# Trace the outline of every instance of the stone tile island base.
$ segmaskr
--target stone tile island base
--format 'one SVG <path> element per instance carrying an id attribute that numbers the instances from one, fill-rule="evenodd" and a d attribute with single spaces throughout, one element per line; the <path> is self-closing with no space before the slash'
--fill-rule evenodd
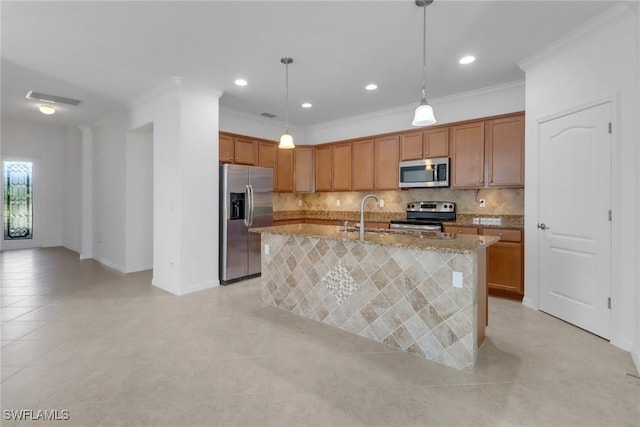
<path id="1" fill-rule="evenodd" d="M 265 303 L 291 312 L 353 333 L 455 368 L 471 372 L 475 365 L 477 350 L 484 338 L 486 317 L 485 246 L 461 253 L 445 252 L 406 247 L 363 242 L 353 239 L 332 239 L 310 236 L 273 233 L 262 231 L 262 247 L 269 246 L 269 253 L 262 252 L 262 298 Z M 452 275 L 454 271 L 462 273 L 462 288 L 452 286 Z"/>

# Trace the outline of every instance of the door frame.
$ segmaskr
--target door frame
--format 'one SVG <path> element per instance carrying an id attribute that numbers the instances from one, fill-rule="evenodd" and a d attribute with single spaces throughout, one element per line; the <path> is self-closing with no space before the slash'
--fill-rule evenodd
<path id="1" fill-rule="evenodd" d="M 611 284 L 611 317 L 610 340 L 612 344 L 616 339 L 618 327 L 617 304 L 619 292 L 619 270 L 618 266 L 619 258 L 618 222 L 616 212 L 620 212 L 619 203 L 620 196 L 617 190 L 619 186 L 618 161 L 619 131 L 619 95 L 616 93 L 610 96 L 598 99 L 544 116 L 531 118 L 526 120 L 525 153 L 526 165 L 525 174 L 525 294 L 522 303 L 532 309 L 539 310 L 540 290 L 540 243 L 537 225 L 540 221 L 539 215 L 540 209 L 540 187 L 539 183 L 540 175 L 540 135 L 539 128 L 543 123 L 587 109 L 609 103 L 611 107 L 611 120 L 612 124 L 611 141 L 611 186 L 610 190 L 612 215 L 611 228 L 611 270 L 610 274 Z"/>

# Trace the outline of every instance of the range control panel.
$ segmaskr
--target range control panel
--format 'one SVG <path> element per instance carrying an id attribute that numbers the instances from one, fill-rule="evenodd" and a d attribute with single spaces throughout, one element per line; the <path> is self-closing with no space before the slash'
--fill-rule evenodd
<path id="1" fill-rule="evenodd" d="M 407 204 L 407 212 L 455 212 L 455 202 L 437 201 L 415 201 Z"/>

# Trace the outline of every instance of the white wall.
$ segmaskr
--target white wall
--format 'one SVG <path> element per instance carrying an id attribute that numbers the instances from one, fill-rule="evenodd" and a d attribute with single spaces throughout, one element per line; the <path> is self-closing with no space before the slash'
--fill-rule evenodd
<path id="1" fill-rule="evenodd" d="M 614 108 L 614 148 L 613 229 L 613 251 L 612 328 L 611 343 L 640 355 L 640 335 L 637 330 L 640 315 L 638 262 L 640 255 L 638 244 L 640 213 L 638 187 L 639 178 L 637 167 L 640 163 L 638 118 L 640 114 L 638 79 L 640 75 L 638 68 L 639 46 L 637 33 L 639 20 L 637 10 L 624 7 L 614 9 L 571 35 L 567 41 L 558 43 L 522 64 L 526 74 L 526 152 L 525 221 L 526 251 L 525 304 L 538 308 L 538 233 L 536 227 L 538 220 L 538 165 L 543 159 L 538 158 L 538 121 L 551 115 L 610 97 L 618 101 Z"/>
<path id="2" fill-rule="evenodd" d="M 80 133 L 76 128 L 18 121 L 3 118 L 1 131 L 2 145 L 2 158 L 35 160 L 34 181 L 34 241 L 3 242 L 2 248 L 6 250 L 20 247 L 59 246 L 63 245 L 74 251 L 79 251 L 80 233 L 79 219 L 81 211 L 80 182 L 75 180 L 79 177 L 81 167 L 78 151 L 80 147 Z"/>
<path id="3" fill-rule="evenodd" d="M 178 295 L 218 285 L 218 103 L 219 93 L 189 86 L 179 78 L 174 78 L 133 103 L 125 128 L 134 129 L 153 123 L 153 170 L 154 192 L 153 255 L 154 285 Z"/>
<path id="4" fill-rule="evenodd" d="M 82 165 L 82 143 L 79 129 L 67 127 L 66 129 L 67 137 L 64 148 L 63 159 L 64 163 L 63 188 L 63 246 L 76 252 L 81 254 L 82 236 Z"/>
<path id="5" fill-rule="evenodd" d="M 127 121 L 125 115 L 105 119 L 92 127 L 93 139 L 93 238 L 92 257 L 104 264 L 121 271 L 126 271 L 126 241 L 125 237 L 126 223 L 126 145 Z"/>
<path id="6" fill-rule="evenodd" d="M 142 129 L 129 132 L 127 136 L 126 175 L 126 259 L 126 272 L 131 272 L 151 269 L 153 265 L 153 128 L 149 126 Z"/>

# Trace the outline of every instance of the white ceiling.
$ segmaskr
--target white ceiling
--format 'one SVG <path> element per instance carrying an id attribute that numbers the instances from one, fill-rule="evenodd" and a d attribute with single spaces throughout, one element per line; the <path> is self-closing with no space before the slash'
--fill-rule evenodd
<path id="1" fill-rule="evenodd" d="M 204 86 L 224 91 L 220 106 L 253 114 L 268 112 L 279 115 L 274 121 L 284 120 L 284 68 L 279 59 L 285 55 L 295 58 L 289 69 L 290 103 L 289 120 L 292 125 L 303 128 L 337 119 L 419 102 L 422 64 L 422 10 L 411 0 L 379 1 L 237 1 L 47 2 L 1 1 L 1 91 L 3 116 L 68 125 L 90 124 L 119 109 L 174 75 Z M 463 1 L 437 0 L 427 8 L 427 99 L 525 79 L 517 63 L 618 3 L 610 1 Z M 61 106 L 55 116 L 45 116 L 36 111 L 36 102 L 24 99 L 27 90 L 84 100 L 78 107 Z M 469 53 L 479 57 L 475 64 L 464 67 L 456 63 L 460 56 Z M 364 91 L 364 86 L 371 81 L 380 85 L 376 92 Z M 232 82 L 242 76 L 250 85 L 240 88 Z M 311 110 L 299 107 L 304 100 L 313 103 Z"/>

